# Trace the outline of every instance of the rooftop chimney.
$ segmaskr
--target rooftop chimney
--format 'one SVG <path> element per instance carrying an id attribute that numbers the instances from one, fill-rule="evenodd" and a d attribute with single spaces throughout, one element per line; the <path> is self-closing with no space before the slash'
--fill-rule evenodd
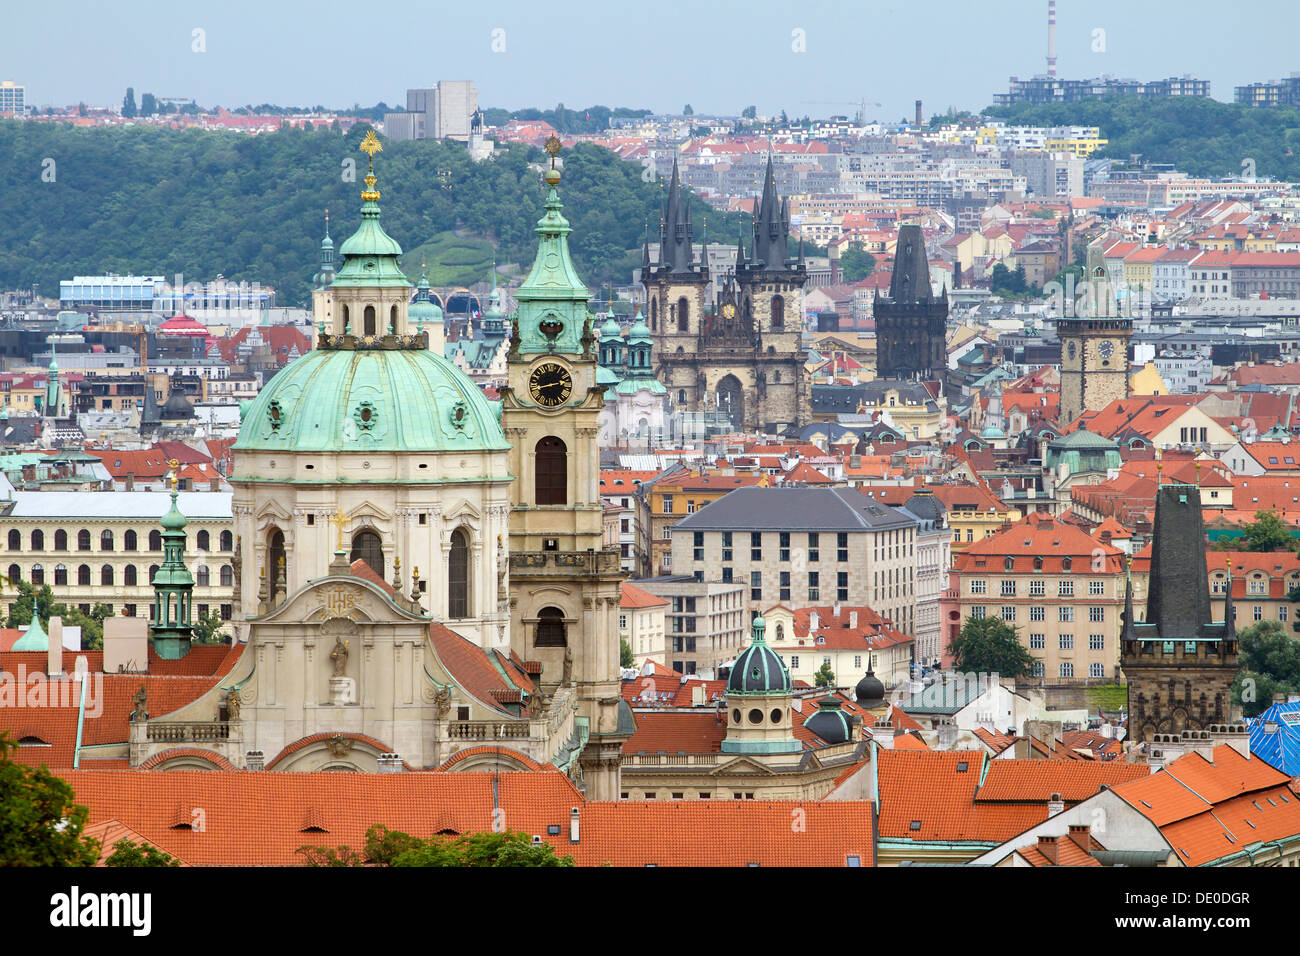
<path id="1" fill-rule="evenodd" d="M 810 612 L 809 619 L 809 632 L 810 636 L 818 629 L 819 623 L 819 613 L 815 610 Z"/>
<path id="2" fill-rule="evenodd" d="M 580 843 L 580 812 L 578 807 L 571 808 L 569 834 L 570 843 L 575 844 Z"/>
<path id="3" fill-rule="evenodd" d="M 46 675 L 50 677 L 62 674 L 62 649 L 63 623 L 60 616 L 51 616 L 48 621 L 48 641 Z"/>
<path id="4" fill-rule="evenodd" d="M 247 751 L 245 757 L 245 769 L 252 771 L 260 771 L 264 769 L 264 752 L 260 750 Z"/>
<path id="5" fill-rule="evenodd" d="M 858 611 L 852 610 L 849 615 L 849 629 L 855 629 L 858 627 Z"/>
<path id="6" fill-rule="evenodd" d="M 1037 850 L 1054 865 L 1058 865 L 1058 836 L 1053 836 L 1039 835 L 1038 840 Z"/>
<path id="7" fill-rule="evenodd" d="M 384 753 L 379 755 L 378 760 L 378 773 L 399 773 L 403 772 L 402 759 L 398 753 Z"/>
<path id="8" fill-rule="evenodd" d="M 1065 808 L 1061 793 L 1052 793 L 1048 805 L 1048 812 L 1049 818 L 1063 812 Z"/>

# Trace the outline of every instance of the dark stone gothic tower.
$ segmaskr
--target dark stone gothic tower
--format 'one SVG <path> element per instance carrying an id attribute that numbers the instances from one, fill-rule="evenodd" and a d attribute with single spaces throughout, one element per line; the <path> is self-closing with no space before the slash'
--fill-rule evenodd
<path id="1" fill-rule="evenodd" d="M 716 302 L 706 301 L 711 278 L 703 248 L 698 262 L 694 262 L 689 208 L 674 167 L 661 230 L 659 265 L 650 266 L 648 243 L 643 252 L 643 275 L 656 349 L 656 372 L 678 410 L 690 412 L 713 410 L 729 411 L 735 428 L 753 431 L 797 427 L 809 417 L 810 389 L 804 366 L 806 356 L 802 348 L 802 290 L 808 276 L 802 254 L 789 257 L 789 202 L 777 196 L 772 162 L 769 157 L 762 196 L 755 214 L 751 256 L 747 255 L 743 235 L 739 241 L 735 271 L 726 280 Z"/>
<path id="2" fill-rule="evenodd" d="M 889 296 L 882 299 L 877 292 L 873 307 L 877 344 L 877 377 L 881 379 L 942 379 L 947 362 L 946 343 L 946 323 L 949 309 L 946 288 L 938 298 L 931 291 L 928 262 L 921 228 L 916 225 L 904 225 L 899 229 Z"/>
<path id="3" fill-rule="evenodd" d="M 1233 718 L 1229 692 L 1238 670 L 1237 638 L 1230 611 L 1225 622 L 1212 622 L 1206 564 L 1206 550 L 1199 486 L 1179 483 L 1162 485 L 1157 491 L 1146 622 L 1134 621 L 1131 582 L 1127 594 L 1121 638 L 1121 663 L 1128 686 L 1130 739 L 1150 742 L 1156 734 L 1175 734 L 1229 723 Z"/>

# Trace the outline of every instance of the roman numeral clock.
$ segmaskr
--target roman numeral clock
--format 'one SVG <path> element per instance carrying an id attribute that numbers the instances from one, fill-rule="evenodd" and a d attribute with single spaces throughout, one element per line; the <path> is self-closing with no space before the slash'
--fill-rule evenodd
<path id="1" fill-rule="evenodd" d="M 555 408 L 567 402 L 573 393 L 572 375 L 566 366 L 555 361 L 546 361 L 535 367 L 528 378 L 528 393 L 535 403 L 544 408 Z"/>

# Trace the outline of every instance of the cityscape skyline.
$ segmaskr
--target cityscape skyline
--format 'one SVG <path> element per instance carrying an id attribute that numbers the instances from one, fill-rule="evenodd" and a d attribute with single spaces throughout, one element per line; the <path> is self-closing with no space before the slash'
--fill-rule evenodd
<path id="1" fill-rule="evenodd" d="M 1011 78 L 1046 73 L 1046 0 L 1015 0 L 995 25 L 981 9 L 875 3 L 858 8 L 839 2 L 813 2 L 794 12 L 775 2 L 721 3 L 707 9 L 680 7 L 686 18 L 665 15 L 664 6 L 612 10 L 589 2 L 564 18 L 548 16 L 545 9 L 518 2 L 499 3 L 488 9 L 395 2 L 371 29 L 384 33 L 385 57 L 360 64 L 346 62 L 352 32 L 335 29 L 339 18 L 353 12 L 338 3 L 323 3 L 321 15 L 304 18 L 291 9 L 257 7 L 246 1 L 181 9 L 145 0 L 128 21 L 107 5 L 87 4 L 56 59 L 22 39 L 56 28 L 52 8 L 23 7 L 12 12 L 0 48 L 6 78 L 24 84 L 32 106 L 115 105 L 128 87 L 162 97 L 192 98 L 202 105 L 371 106 L 381 101 L 399 107 L 406 90 L 444 79 L 472 79 L 486 108 L 621 106 L 676 113 L 689 101 L 697 113 L 735 114 L 754 104 L 760 113 L 821 116 L 852 112 L 865 100 L 869 117 L 887 121 L 911 117 L 918 97 L 927 116 L 950 109 L 980 111 Z M 1208 38 L 1186 5 L 1155 4 L 1132 7 L 1114 1 L 1084 5 L 1062 1 L 1057 8 L 1057 75 L 1063 78 L 1118 76 L 1144 80 L 1189 74 L 1210 81 L 1212 98 L 1231 102 L 1235 86 L 1286 76 L 1296 65 L 1282 31 L 1262 34 L 1250 23 L 1226 20 Z M 673 50 L 671 69 L 625 70 L 630 38 L 651 62 L 655 51 Z M 1217 53 L 1227 45 L 1252 49 L 1250 68 Z M 414 20 L 416 29 L 390 32 L 384 24 Z M 1284 3 L 1262 3 L 1261 15 L 1286 12 Z M 430 41 L 418 25 L 425 15 L 435 24 Z M 576 61 L 593 67 L 565 71 L 561 64 Z M 284 38 L 297 36 L 285 55 Z"/>

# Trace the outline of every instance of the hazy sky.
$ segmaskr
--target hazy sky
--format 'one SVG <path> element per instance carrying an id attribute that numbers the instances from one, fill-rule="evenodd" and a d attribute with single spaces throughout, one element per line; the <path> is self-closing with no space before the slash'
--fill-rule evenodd
<path id="1" fill-rule="evenodd" d="M 697 112 L 736 113 L 752 102 L 764 113 L 825 115 L 855 110 L 844 101 L 880 102 L 869 114 L 890 120 L 912 115 L 914 99 L 923 98 L 925 112 L 982 108 L 1013 74 L 1024 77 L 1045 71 L 1047 0 L 985 0 L 979 3 L 926 0 L 690 0 L 513 0 L 447 3 L 406 0 L 373 3 L 283 0 L 138 0 L 49 0 L 36 3 L 6 3 L 0 42 L 0 78 L 25 83 L 29 104 L 120 103 L 124 90 L 194 98 L 204 105 L 403 103 L 405 89 L 447 79 L 473 79 L 484 107 L 629 106 L 676 112 L 689 101 Z M 1292 0 L 1253 0 L 1238 18 L 1220 2 L 1194 0 L 1058 0 L 1058 75 L 1072 79 L 1107 74 L 1145 79 L 1187 74 L 1210 80 L 1214 98 L 1231 101 L 1233 85 L 1281 77 L 1300 68 L 1300 53 L 1295 53 Z M 798 29 L 806 52 L 794 52 Z"/>

